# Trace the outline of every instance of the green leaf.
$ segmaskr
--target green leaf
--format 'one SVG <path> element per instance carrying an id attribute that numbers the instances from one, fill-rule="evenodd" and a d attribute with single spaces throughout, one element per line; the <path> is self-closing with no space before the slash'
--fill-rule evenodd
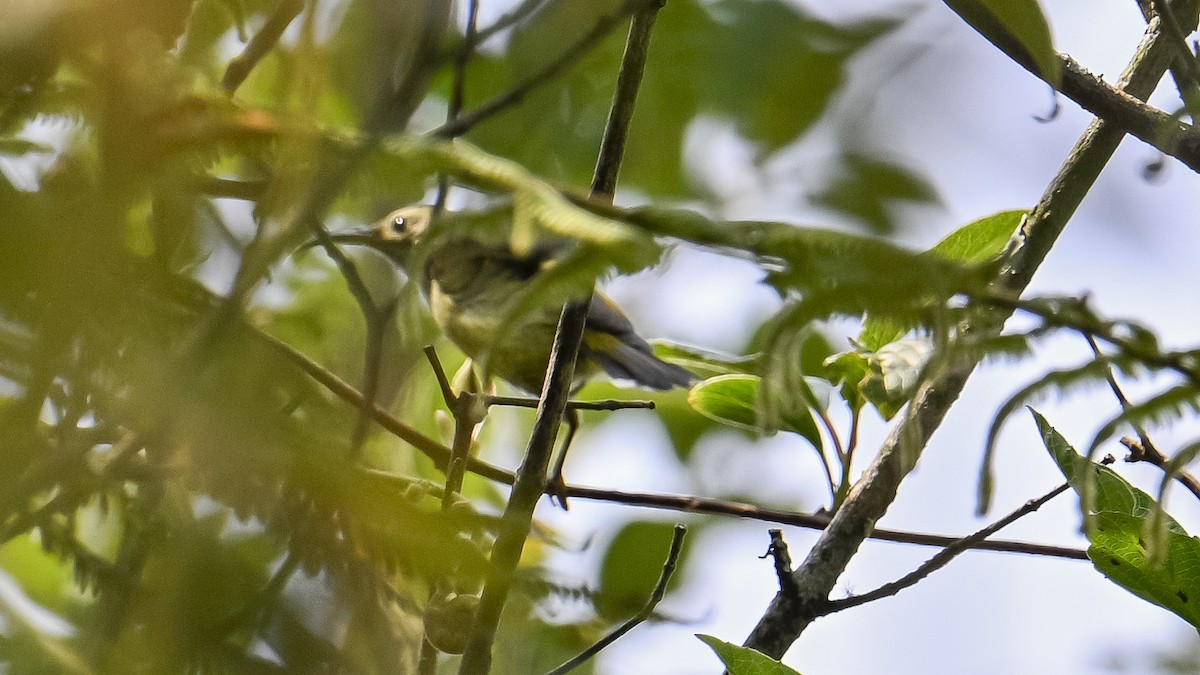
<path id="1" fill-rule="evenodd" d="M 979 265 L 998 258 L 1005 248 L 1026 214 L 1025 210 L 1011 210 L 1000 212 L 971 222 L 948 235 L 926 252 L 945 260 L 969 266 Z M 868 315 L 858 339 L 859 343 L 871 350 L 877 350 L 903 336 L 909 328 L 892 319 Z"/>
<path id="2" fill-rule="evenodd" d="M 797 671 L 766 655 L 756 650 L 732 644 L 708 635 L 699 634 L 695 636 L 709 646 L 723 662 L 730 675 L 800 675 Z"/>
<path id="3" fill-rule="evenodd" d="M 680 366 L 696 374 L 708 377 L 719 375 L 738 374 L 753 374 L 759 370 L 761 359 L 756 355 L 742 357 L 722 355 L 716 353 L 661 341 L 652 341 L 654 353 L 660 359 Z"/>
<path id="4" fill-rule="evenodd" d="M 1004 50 L 1016 55 L 1017 60 L 1055 87 L 1059 85 L 1061 78 L 1061 63 L 1053 46 L 1050 28 L 1037 0 L 944 0 L 948 7 Z"/>
<path id="5" fill-rule="evenodd" d="M 1095 499 L 1093 513 L 1114 512 L 1145 519 L 1155 507 L 1155 500 L 1148 494 L 1131 484 L 1111 469 L 1088 460 L 1082 456 L 1036 411 L 1030 409 L 1046 447 L 1074 490 L 1078 492 L 1085 490 L 1087 482 L 1094 481 L 1095 489 Z M 1182 532 L 1182 527 L 1172 519 L 1168 519 L 1168 526 Z"/>
<path id="6" fill-rule="evenodd" d="M 793 141 L 819 121 L 843 83 L 853 55 L 898 24 L 893 18 L 834 25 L 785 0 L 716 0 L 674 0 L 658 17 L 622 169 L 622 184 L 656 195 L 685 195 L 695 193 L 683 164 L 684 139 L 694 121 L 701 116 L 726 123 L 756 147 L 769 153 Z M 539 174 L 583 186 L 590 179 L 621 56 L 625 31 L 618 28 L 562 75 L 527 93 L 523 103 L 472 129 L 471 140 L 496 153 L 515 159 Z M 535 73 L 622 3 L 615 0 L 562 0 L 550 2 L 513 32 L 507 51 L 499 57 L 478 56 L 467 72 L 472 105 L 485 101 Z M 449 95 L 448 77 L 439 89 Z"/>
<path id="7" fill-rule="evenodd" d="M 1087 553 L 1097 570 L 1115 583 L 1138 596 L 1173 612 L 1194 626 L 1200 628 L 1200 540 L 1192 537 L 1169 515 L 1159 514 L 1160 520 L 1154 520 L 1156 503 L 1148 494 L 1133 486 L 1110 469 L 1089 461 L 1077 453 L 1039 413 L 1031 410 L 1046 447 L 1076 492 L 1086 491 L 1088 481 L 1094 481 L 1095 498 L 1086 534 L 1091 542 Z"/>
<path id="8" fill-rule="evenodd" d="M 1200 629 L 1200 540 L 1178 531 L 1167 530 L 1164 556 L 1159 556 L 1157 552 L 1152 556 L 1145 543 L 1145 519 L 1121 513 L 1105 511 L 1098 513 L 1090 537 L 1092 543 L 1087 554 L 1097 569 L 1109 579 L 1138 596 L 1176 614 Z"/>
<path id="9" fill-rule="evenodd" d="M 689 404 L 703 415 L 729 426 L 758 433 L 765 431 L 759 411 L 760 393 L 762 382 L 759 376 L 741 374 L 730 374 L 711 378 L 696 385 L 689 391 L 688 398 Z M 807 407 L 784 411 L 779 422 L 780 430 L 798 433 L 816 447 L 821 448 L 820 436 L 812 416 Z M 829 391 L 829 383 L 815 378 L 805 379 L 818 405 L 823 394 Z M 803 405 L 799 402 L 802 397 L 796 396 L 796 404 Z"/>
<path id="10" fill-rule="evenodd" d="M 971 222 L 948 235 L 931 248 L 930 252 L 948 260 L 959 262 L 968 265 L 980 264 L 996 258 L 1002 253 L 1026 214 L 1027 210 L 1007 210 Z"/>

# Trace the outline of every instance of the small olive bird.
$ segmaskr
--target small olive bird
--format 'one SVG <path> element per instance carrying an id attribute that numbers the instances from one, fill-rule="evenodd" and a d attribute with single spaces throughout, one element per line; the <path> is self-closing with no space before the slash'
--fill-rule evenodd
<path id="1" fill-rule="evenodd" d="M 555 264 L 569 243 L 563 241 L 538 243 L 525 253 L 514 252 L 507 237 L 490 237 L 456 228 L 447 232 L 431 231 L 432 209 L 426 206 L 410 206 L 393 211 L 369 228 L 333 236 L 334 241 L 371 247 L 386 256 L 422 283 L 434 320 L 447 337 L 474 360 L 484 358 L 489 372 L 528 392 L 540 395 L 545 376 L 561 307 L 548 305 L 518 318 L 500 334 L 508 305 L 539 272 Z M 658 391 L 689 386 L 698 378 L 687 370 L 656 358 L 649 343 L 637 334 L 631 322 L 612 300 L 597 291 L 592 297 L 575 368 L 574 388 L 600 373 Z M 579 421 L 574 411 L 568 408 L 568 429 L 552 480 L 561 487 L 561 462 Z M 409 264 L 418 265 L 423 260 L 422 276 L 417 276 Z"/>

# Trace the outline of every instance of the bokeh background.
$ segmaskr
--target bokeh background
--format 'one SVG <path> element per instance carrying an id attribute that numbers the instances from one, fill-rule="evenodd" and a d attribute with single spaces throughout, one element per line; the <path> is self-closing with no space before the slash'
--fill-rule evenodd
<path id="1" fill-rule="evenodd" d="M 669 0 L 658 21 L 617 201 L 685 206 L 719 218 L 772 220 L 877 235 L 920 250 L 981 216 L 1032 206 L 1091 117 L 1010 61 L 935 0 Z M 257 234 L 303 195 L 320 153 L 314 145 L 233 146 L 181 168 L 141 149 L 138 124 L 106 126 L 93 98 L 21 100 L 25 81 L 87 82 L 88 51 L 114 48 L 96 35 L 142 29 L 165 39 L 117 50 L 141 67 L 128 90 L 156 95 L 108 103 L 135 122 L 186 90 L 212 105 L 224 66 L 244 45 L 276 7 L 269 2 L 124 3 L 128 23 L 82 27 L 63 20 L 78 4 L 0 0 L 0 55 L 5 137 L 40 144 L 0 146 L 0 172 L 7 181 L 0 226 L 23 233 L 25 196 L 42 194 L 53 205 L 39 234 L 0 240 L 2 300 L 26 297 L 25 243 L 92 229 L 93 203 L 54 184 L 78 162 L 132 167 L 128 204 L 95 220 L 122 254 L 162 251 L 161 228 L 178 234 L 171 269 L 228 294 Z M 1108 582 L 1086 562 L 971 551 L 911 590 L 816 622 L 783 660 L 803 673 L 1200 673 L 1200 644 L 1185 622 Z M 620 618 L 655 577 L 674 521 L 692 527 L 684 563 L 656 621 L 638 627 L 587 667 L 611 675 L 720 672 L 718 662 L 694 633 L 741 643 L 776 591 L 765 523 L 681 514 L 577 499 L 566 513 L 543 501 L 529 562 L 545 566 L 557 592 L 519 595 L 499 643 L 498 669 L 516 674 L 570 652 Z M 283 583 L 276 612 L 235 643 L 267 665 L 297 671 L 337 650 L 365 671 L 385 672 L 405 650 L 370 652 L 412 625 L 362 609 L 362 596 L 334 554 L 300 546 L 296 523 L 273 510 L 272 491 L 252 482 L 278 468 L 238 460 L 186 437 L 170 446 L 164 481 L 183 484 L 167 522 L 190 546 L 155 540 L 148 557 L 165 591 L 130 623 L 184 636 L 258 588 L 293 555 L 307 562 Z M 1106 316 L 1133 318 L 1154 328 L 1167 346 L 1190 346 L 1200 322 L 1196 175 L 1135 140 L 1125 141 L 1034 280 L 1030 293 L 1085 295 Z M 793 435 L 755 436 L 700 418 L 676 392 L 655 397 L 660 410 L 588 414 L 566 468 L 571 483 L 625 490 L 689 494 L 813 512 L 829 499 L 811 446 Z M 976 490 L 986 431 L 1002 401 L 1049 370 L 1089 359 L 1084 340 L 1066 335 L 1043 341 L 1033 360 L 989 362 L 974 375 L 880 527 L 965 535 L 1061 482 L 1028 417 L 1017 414 L 1000 435 L 993 514 L 976 517 Z M 321 0 L 292 25 L 231 99 L 239 106 L 283 112 L 332 130 L 358 128 L 383 87 L 400 71 L 433 3 Z M 783 303 L 746 259 L 673 241 L 660 266 L 600 282 L 646 336 L 736 356 L 761 348 L 763 327 Z M 102 578 L 78 572 L 78 552 L 35 528 L 0 547 L 0 625 L 14 672 L 50 672 L 77 664 L 71 650 L 94 634 Z M 467 140 L 576 189 L 588 183 L 624 39 L 619 29 L 562 76 L 466 134 Z M 362 379 L 363 324 L 334 264 L 319 251 L 293 255 L 294 236 L 246 298 L 247 319 L 355 383 Z M 550 0 L 539 11 L 483 44 L 465 73 L 468 111 L 547 63 L 617 2 Z M 417 348 L 436 337 L 416 291 L 378 255 L 354 256 L 373 292 L 401 295 L 400 312 L 388 329 L 382 395 L 398 417 L 438 435 L 437 399 Z M 1042 0 L 1057 48 L 1113 81 L 1135 50 L 1144 25 L 1135 3 L 1124 0 Z M 433 195 L 427 176 L 385 156 L 369 161 L 328 211 L 330 229 L 359 227 L 395 207 Z M 911 571 L 934 551 L 907 545 L 868 541 L 839 583 L 842 593 L 864 592 Z M 1037 405 L 1067 438 L 1081 447 L 1118 407 L 1110 392 L 1096 388 Z M 1083 548 L 1078 501 L 1069 493 L 1003 531 L 1002 537 Z M 99 558 L 118 560 L 125 536 L 139 528 L 93 501 L 82 505 L 71 524 Z M 515 467 L 532 419 L 526 411 L 493 412 L 481 438 L 485 459 Z M 318 433 L 302 428 L 305 451 L 343 441 L 355 424 L 355 412 L 304 389 Z M 234 179 L 270 175 L 270 189 L 254 201 L 202 194 L 163 204 L 196 174 Z M 394 438 L 374 432 L 364 452 L 375 468 L 432 478 L 439 475 Z M 427 96 L 413 102 L 412 132 L 426 132 L 444 122 L 453 71 L 444 66 L 431 75 Z M 182 662 L 148 657 L 154 642 L 131 629 L 121 643 L 127 663 L 163 673 Z M 84 245 L 52 272 L 73 279 L 113 272 Z M 871 412 L 864 419 L 856 470 L 864 467 L 889 426 Z M 30 390 L 5 350 L 0 388 L 7 405 Z M 502 507 L 503 491 L 475 478 L 465 491 L 486 514 Z M 1167 507 L 1190 530 L 1200 529 L 1200 507 L 1175 490 Z M 842 351 L 861 326 L 848 318 L 821 326 L 831 346 Z M 411 597 L 423 599 L 422 564 L 387 577 Z M 228 372 L 249 374 L 228 390 L 235 406 L 264 373 L 236 360 Z M 1188 421 L 1153 433 L 1163 447 L 1176 447 L 1196 435 Z M 482 0 L 478 24 L 487 27 L 521 2 Z M 1157 470 L 1120 464 L 1117 470 L 1149 491 L 1157 490 Z M 817 533 L 784 527 L 793 557 L 802 559 Z M 461 187 L 450 191 L 450 208 L 476 208 L 491 199 Z M 599 383 L 583 389 L 583 397 L 641 396 Z M 176 399 L 162 395 L 145 413 L 171 420 Z M 129 143 L 127 155 L 96 150 L 107 133 Z M 1179 106 L 1166 79 L 1152 101 L 1167 111 Z M 197 550 L 237 561 L 238 581 Z M 21 316 L 3 305 L 1 326 L 17 335 Z M 463 359 L 444 339 L 437 347 L 453 368 Z M 460 1 L 450 29 L 462 31 L 466 9 Z M 849 415 L 835 404 L 830 414 L 845 430 Z M 207 605 L 186 603 L 234 585 Z M 1149 392 L 1153 383 L 1131 382 L 1130 393 Z M 318 478 L 290 476 L 311 490 Z"/>

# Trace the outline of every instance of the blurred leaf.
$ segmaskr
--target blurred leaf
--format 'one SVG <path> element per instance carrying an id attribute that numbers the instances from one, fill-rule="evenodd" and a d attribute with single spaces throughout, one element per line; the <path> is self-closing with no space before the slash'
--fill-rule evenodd
<path id="1" fill-rule="evenodd" d="M 688 127 L 700 114 L 732 121 L 737 131 L 769 153 L 788 144 L 810 128 L 825 110 L 841 85 L 849 59 L 863 47 L 895 26 L 893 20 L 877 20 L 837 27 L 805 12 L 801 6 L 776 0 L 754 2 L 679 0 L 660 12 L 622 171 L 623 182 L 655 195 L 689 194 L 682 162 L 683 137 Z M 619 29 L 562 78 L 530 93 L 522 105 L 473 130 L 471 138 L 489 150 L 516 159 L 540 174 L 579 185 L 588 184 L 611 98 L 624 34 Z M 479 101 L 492 97 L 558 56 L 562 49 L 620 4 L 615 0 L 564 0 L 550 4 L 514 33 L 506 61 L 479 59 L 467 76 Z"/>
<path id="2" fill-rule="evenodd" d="M 662 341 L 653 341 L 654 354 L 662 360 L 678 365 L 700 376 L 710 377 L 716 375 L 739 374 L 753 374 L 759 369 L 759 359 L 755 356 L 728 356 L 675 344 L 669 344 Z"/>
<path id="3" fill-rule="evenodd" d="M 800 675 L 796 671 L 776 660 L 756 650 L 732 644 L 707 635 L 697 634 L 696 637 L 709 646 L 714 651 L 724 664 L 730 675 Z"/>
<path id="4" fill-rule="evenodd" d="M 1022 210 L 1011 210 L 997 213 L 967 224 L 948 235 L 932 247 L 928 253 L 947 260 L 970 266 L 980 265 L 998 258 L 1014 235 L 1026 212 Z M 869 350 L 876 350 L 902 337 L 909 328 L 891 320 L 881 319 L 868 315 L 857 341 Z"/>
<path id="5" fill-rule="evenodd" d="M 893 219 L 889 209 L 901 202 L 935 204 L 939 198 L 934 188 L 923 178 L 904 166 L 876 157 L 850 152 L 836 165 L 836 173 L 830 185 L 811 198 L 814 204 L 839 212 L 864 224 L 874 233 L 885 234 L 893 231 Z"/>
<path id="6" fill-rule="evenodd" d="M 673 536 L 674 526 L 668 522 L 634 521 L 624 526 L 617 534 L 610 545 L 601 564 L 598 591 L 595 601 L 597 611 L 603 616 L 612 619 L 628 616 L 644 606 L 660 575 Z M 689 545 L 685 542 L 679 565 L 684 565 L 688 555 Z M 676 588 L 682 575 L 674 574 L 667 588 Z"/>
<path id="7" fill-rule="evenodd" d="M 926 340 L 917 339 L 893 342 L 874 353 L 870 360 L 871 375 L 859 385 L 864 395 L 877 409 L 885 420 L 890 420 L 908 401 L 914 392 L 920 376 L 932 350 L 932 345 Z"/>

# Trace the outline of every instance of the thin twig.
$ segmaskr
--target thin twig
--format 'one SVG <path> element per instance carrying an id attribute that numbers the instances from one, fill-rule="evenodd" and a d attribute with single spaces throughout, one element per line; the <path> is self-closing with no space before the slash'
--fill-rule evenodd
<path id="1" fill-rule="evenodd" d="M 348 454 L 352 458 L 358 457 L 365 442 L 371 415 L 370 407 L 374 404 L 378 390 L 384 337 L 387 323 L 391 320 L 397 304 L 395 299 L 382 306 L 377 305 L 353 262 L 345 255 L 320 222 L 313 219 L 311 226 L 317 242 L 334 261 L 342 275 L 363 316 L 366 332 L 366 346 L 364 356 L 364 385 L 362 391 L 364 403 L 360 407 L 360 413 L 351 437 Z"/>
<path id="2" fill-rule="evenodd" d="M 241 54 L 229 63 L 222 80 L 222 85 L 225 90 L 231 93 L 237 90 L 255 67 L 277 43 L 285 30 L 304 8 L 304 0 L 282 0 L 272 15 L 259 31 L 255 34 Z"/>
<path id="3" fill-rule="evenodd" d="M 1064 483 L 1037 499 L 1030 501 L 998 521 L 980 530 L 949 545 L 915 570 L 897 580 L 884 585 L 870 592 L 842 599 L 829 601 L 820 615 L 825 615 L 894 595 L 903 590 L 914 585 L 936 571 L 944 567 L 957 556 L 1018 519 L 1037 510 L 1046 503 L 1069 488 L 1069 483 Z"/>
<path id="4" fill-rule="evenodd" d="M 676 524 L 673 533 L 673 538 L 658 580 L 649 598 L 640 611 L 616 629 L 565 663 L 549 671 L 548 675 L 564 675 L 584 663 L 653 615 L 654 610 L 664 596 L 669 582 L 676 568 L 687 528 L 681 524 Z"/>
<path id="5" fill-rule="evenodd" d="M 551 351 L 549 365 L 527 451 L 516 478 L 492 552 L 491 561 L 472 630 L 459 670 L 462 675 L 485 675 L 490 669 L 492 648 L 502 611 L 505 605 L 525 543 L 531 531 L 533 512 L 547 486 L 547 474 L 557 434 L 565 413 L 590 302 L 589 294 L 583 299 L 566 303 L 561 313 Z M 649 36 L 660 5 L 650 4 L 634 15 L 614 97 L 599 154 L 593 185 L 593 196 L 611 198 L 624 149 L 624 141 L 645 62 Z M 640 6 L 641 2 L 627 2 L 626 6 Z"/>
<path id="6" fill-rule="evenodd" d="M 1134 421 L 1129 424 L 1139 436 L 1137 440 L 1126 437 L 1119 440 L 1129 451 L 1126 462 L 1146 462 L 1166 471 L 1171 471 L 1170 476 L 1182 484 L 1196 497 L 1200 500 L 1200 480 L 1188 472 L 1181 470 L 1176 471 L 1170 465 L 1170 458 L 1160 451 L 1152 441 L 1144 427 Z M 1128 412 L 1131 404 L 1116 380 L 1111 368 L 1105 367 L 1105 376 L 1111 390 L 1118 401 L 1123 411 Z M 1086 332 L 1082 332 L 1095 356 L 1099 359 L 1103 356 L 1093 334 Z"/>
<path id="7" fill-rule="evenodd" d="M 1175 60 L 1171 63 L 1171 71 L 1182 99 L 1186 101 L 1192 114 L 1198 114 L 1195 108 L 1197 87 L 1200 87 L 1200 67 L 1195 54 L 1188 49 L 1186 36 L 1174 14 L 1169 2 L 1165 0 L 1149 0 L 1154 12 L 1160 17 L 1164 33 L 1177 52 Z"/>
<path id="8" fill-rule="evenodd" d="M 693 513 L 729 516 L 823 531 L 832 520 L 832 516 L 766 508 L 743 503 L 689 496 L 631 492 L 569 485 L 565 491 L 570 498 L 588 499 L 641 507 Z M 1012 553 L 1078 560 L 1087 560 L 1086 552 L 1080 549 L 1008 540 L 986 540 L 970 546 L 974 550 Z M 866 536 L 872 540 L 923 546 L 944 547 L 956 542 L 960 537 L 876 528 Z"/>
<path id="9" fill-rule="evenodd" d="M 532 91 L 552 81 L 568 68 L 584 57 L 628 17 L 643 8 L 661 0 L 627 0 L 613 14 L 602 16 L 587 34 L 571 45 L 542 69 L 468 113 L 429 132 L 431 136 L 446 139 L 462 136 L 476 125 L 521 102 Z"/>
<path id="10" fill-rule="evenodd" d="M 459 117 L 464 104 L 466 81 L 466 69 L 477 43 L 476 30 L 479 5 L 477 0 L 469 0 L 467 18 L 463 41 L 456 51 L 453 86 L 446 117 L 447 123 L 451 123 Z M 433 209 L 435 216 L 444 209 L 449 192 L 450 184 L 448 175 L 442 171 L 438 177 L 438 187 Z"/>
<path id="11" fill-rule="evenodd" d="M 1152 444 L 1148 445 L 1141 441 L 1124 436 L 1120 441 L 1130 452 L 1125 461 L 1130 462 L 1146 462 L 1163 470 L 1172 472 L 1170 476 L 1186 487 L 1196 498 L 1200 500 L 1200 479 L 1188 472 L 1180 470 L 1176 470 L 1172 467 L 1170 458 L 1160 451 Z"/>
<path id="12" fill-rule="evenodd" d="M 654 401 L 641 400 L 604 399 L 593 401 L 586 401 L 570 400 L 567 405 L 568 409 L 596 411 L 613 411 L 627 409 L 655 409 Z M 521 397 L 486 395 L 483 399 L 484 404 L 488 406 L 494 405 L 529 408 L 537 408 L 540 399 Z"/>
<path id="13" fill-rule="evenodd" d="M 546 0 L 524 0 L 522 3 L 497 19 L 494 23 L 482 29 L 478 30 L 475 41 L 476 46 L 484 43 L 495 35 L 520 22 L 539 8 Z M 443 63 L 452 59 L 458 51 L 457 46 L 452 45 L 439 54 L 438 59 Z"/>

